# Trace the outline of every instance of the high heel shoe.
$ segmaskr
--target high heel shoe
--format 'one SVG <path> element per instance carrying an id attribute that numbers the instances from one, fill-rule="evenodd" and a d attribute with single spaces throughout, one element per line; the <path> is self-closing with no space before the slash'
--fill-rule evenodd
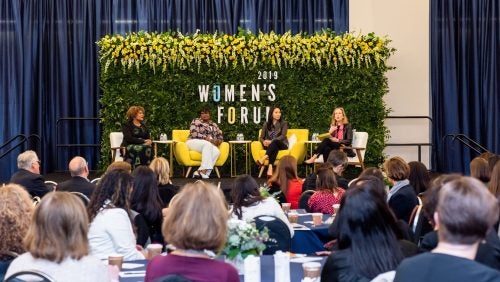
<path id="1" fill-rule="evenodd" d="M 261 162 L 260 159 L 259 159 L 255 161 L 258 166 L 260 167 L 264 166 L 264 163 Z"/>
<path id="2" fill-rule="evenodd" d="M 267 177 L 270 178 L 273 174 L 273 169 L 271 165 L 269 165 L 267 172 Z"/>

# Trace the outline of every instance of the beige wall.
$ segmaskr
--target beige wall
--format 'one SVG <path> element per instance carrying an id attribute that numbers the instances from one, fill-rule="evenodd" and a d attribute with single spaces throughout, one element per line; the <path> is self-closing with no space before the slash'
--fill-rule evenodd
<path id="1" fill-rule="evenodd" d="M 398 50 L 389 60 L 389 65 L 397 67 L 388 73 L 389 86 L 390 90 L 385 99 L 388 106 L 392 109 L 391 116 L 430 116 L 429 76 L 429 0 L 349 0 L 349 28 L 351 32 L 367 34 L 365 33 L 374 32 L 380 36 L 387 35 L 392 41 L 390 45 Z M 430 129 L 431 123 L 425 119 L 387 119 L 385 122 L 391 132 L 388 143 L 430 143 Z M 399 155 L 408 161 L 418 160 L 417 147 L 389 147 L 384 152 L 389 156 Z M 422 154 L 422 160 L 429 168 L 429 147 L 423 147 Z"/>

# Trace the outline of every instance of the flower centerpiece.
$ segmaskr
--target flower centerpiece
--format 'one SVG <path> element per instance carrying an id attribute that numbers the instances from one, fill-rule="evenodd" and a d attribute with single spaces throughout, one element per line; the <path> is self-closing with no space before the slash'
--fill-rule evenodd
<path id="1" fill-rule="evenodd" d="M 271 194 L 270 187 L 265 183 L 259 187 L 259 189 L 260 195 L 265 198 L 269 197 L 273 197 L 278 203 L 279 201 L 279 197 L 282 192 L 281 191 L 273 192 Z"/>
<path id="2" fill-rule="evenodd" d="M 228 262 L 237 268 L 239 273 L 243 274 L 243 261 L 247 256 L 252 255 L 259 256 L 266 247 L 265 243 L 269 238 L 268 230 L 265 227 L 261 232 L 257 229 L 254 223 L 235 219 L 230 219 L 228 222 L 228 231 L 226 243 L 222 252 Z"/>

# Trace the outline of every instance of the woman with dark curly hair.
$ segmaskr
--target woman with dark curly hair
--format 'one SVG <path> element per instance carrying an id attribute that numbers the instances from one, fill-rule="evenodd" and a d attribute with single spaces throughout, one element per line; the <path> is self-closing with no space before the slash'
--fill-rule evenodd
<path id="1" fill-rule="evenodd" d="M 126 115 L 128 122 L 122 126 L 123 138 L 122 146 L 126 148 L 124 160 L 130 163 L 134 167 L 140 165 L 149 165 L 152 158 L 152 147 L 151 149 L 152 142 L 150 132 L 144 123 L 145 112 L 143 107 L 139 106 L 132 106 L 127 111 Z"/>
<path id="2" fill-rule="evenodd" d="M 104 260 L 111 254 L 119 254 L 123 255 L 125 260 L 131 260 L 144 259 L 145 257 L 141 250 L 136 249 L 136 239 L 133 230 L 130 215 L 130 196 L 132 189 L 132 177 L 129 172 L 119 169 L 115 169 L 106 173 L 99 182 L 91 198 L 87 208 L 90 224 L 88 235 L 92 255 Z"/>
<path id="3" fill-rule="evenodd" d="M 3 281 L 4 275 L 15 254 L 21 254 L 25 252 L 25 248 L 23 244 L 23 239 L 27 232 L 30 223 L 33 210 L 33 204 L 30 196 L 22 186 L 15 184 L 9 184 L 0 188 L 0 273 L 0 280 Z"/>

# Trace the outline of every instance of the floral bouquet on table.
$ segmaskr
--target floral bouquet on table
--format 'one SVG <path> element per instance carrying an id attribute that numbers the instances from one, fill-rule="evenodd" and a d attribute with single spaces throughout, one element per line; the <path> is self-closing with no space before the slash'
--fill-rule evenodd
<path id="1" fill-rule="evenodd" d="M 265 198 L 269 197 L 273 197 L 278 203 L 279 201 L 279 195 L 283 192 L 279 191 L 271 193 L 270 191 L 270 187 L 265 183 L 259 187 L 259 189 L 260 195 Z"/>
<path id="2" fill-rule="evenodd" d="M 255 223 L 251 223 L 246 221 L 234 219 L 230 219 L 228 222 L 228 231 L 226 243 L 221 254 L 226 256 L 226 262 L 232 265 L 237 269 L 239 274 L 244 274 L 244 259 L 250 255 L 259 256 L 266 247 L 267 246 L 263 243 L 270 240 L 267 227 L 260 231 L 256 228 Z"/>

